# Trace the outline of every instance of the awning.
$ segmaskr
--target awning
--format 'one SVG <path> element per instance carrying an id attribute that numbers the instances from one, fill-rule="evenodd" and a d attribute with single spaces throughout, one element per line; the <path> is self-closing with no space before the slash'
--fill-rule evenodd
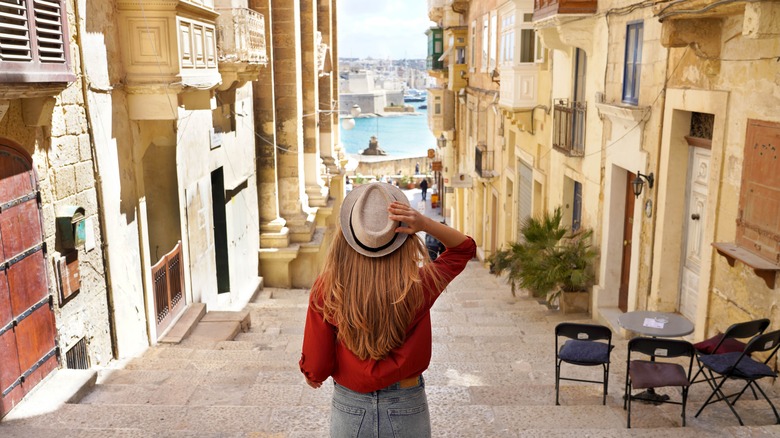
<path id="1" fill-rule="evenodd" d="M 438 61 L 443 61 L 449 56 L 452 51 L 454 47 L 455 46 L 450 46 L 449 48 L 444 51 L 440 58 L 438 58 Z"/>

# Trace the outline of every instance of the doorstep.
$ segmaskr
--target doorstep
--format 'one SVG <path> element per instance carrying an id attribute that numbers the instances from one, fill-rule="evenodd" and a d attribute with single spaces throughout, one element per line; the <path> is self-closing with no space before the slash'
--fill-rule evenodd
<path id="1" fill-rule="evenodd" d="M 67 403 L 77 403 L 93 389 L 97 379 L 97 370 L 59 369 L 42 382 L 2 419 L 3 422 L 13 421 L 48 414 L 57 410 Z"/>

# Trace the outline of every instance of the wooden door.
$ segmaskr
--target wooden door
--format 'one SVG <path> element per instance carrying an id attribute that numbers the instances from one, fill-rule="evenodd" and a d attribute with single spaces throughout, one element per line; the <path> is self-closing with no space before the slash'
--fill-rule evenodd
<path id="1" fill-rule="evenodd" d="M 633 173 L 627 172 L 625 195 L 625 204 L 623 230 L 623 239 L 621 271 L 618 302 L 618 306 L 622 312 L 627 312 L 628 296 L 630 273 L 632 246 L 633 222 L 635 200 L 635 196 L 633 192 L 632 182 L 637 177 Z"/>
<path id="2" fill-rule="evenodd" d="M 708 193 L 709 166 L 711 153 L 709 149 L 697 147 L 689 147 L 689 155 L 687 205 L 683 222 L 683 235 L 685 240 L 683 250 L 679 304 L 679 312 L 692 321 L 696 321 L 696 317 L 701 263 L 703 252 L 709 249 L 709 245 L 704 245 L 704 231 L 706 224 L 706 208 Z"/>
<path id="3" fill-rule="evenodd" d="M 45 245 L 42 238 L 42 225 L 36 177 L 29 160 L 10 148 L 0 145 L 0 418 L 9 412 L 32 388 L 58 366 L 55 336 L 56 332 L 48 285 L 45 257 Z"/>

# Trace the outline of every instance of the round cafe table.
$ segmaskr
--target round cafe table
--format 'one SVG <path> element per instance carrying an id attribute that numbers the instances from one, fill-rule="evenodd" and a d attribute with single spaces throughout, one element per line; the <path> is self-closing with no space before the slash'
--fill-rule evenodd
<path id="1" fill-rule="evenodd" d="M 694 325 L 686 318 L 678 314 L 666 312 L 646 311 L 633 311 L 622 314 L 618 318 L 618 324 L 625 329 L 643 335 L 653 337 L 679 337 L 687 335 L 694 331 Z M 654 388 L 648 388 L 645 392 L 640 394 L 642 397 L 641 401 L 655 404 L 669 399 L 668 395 L 662 395 L 656 394 Z M 654 360 L 653 356 L 650 360 Z"/>
<path id="2" fill-rule="evenodd" d="M 618 324 L 625 329 L 643 335 L 653 337 L 679 337 L 687 335 L 694 331 L 694 324 L 684 317 L 676 313 L 649 311 L 633 311 L 622 314 L 618 318 Z"/>

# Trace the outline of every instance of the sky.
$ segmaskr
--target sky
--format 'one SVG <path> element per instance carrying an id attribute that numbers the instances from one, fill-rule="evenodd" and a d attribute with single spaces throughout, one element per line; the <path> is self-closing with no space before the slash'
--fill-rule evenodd
<path id="1" fill-rule="evenodd" d="M 338 44 L 339 56 L 361 58 L 369 57 L 383 59 L 424 59 L 427 55 L 427 38 L 424 33 L 432 24 L 427 16 L 428 2 L 424 0 L 337 0 L 338 22 Z"/>

